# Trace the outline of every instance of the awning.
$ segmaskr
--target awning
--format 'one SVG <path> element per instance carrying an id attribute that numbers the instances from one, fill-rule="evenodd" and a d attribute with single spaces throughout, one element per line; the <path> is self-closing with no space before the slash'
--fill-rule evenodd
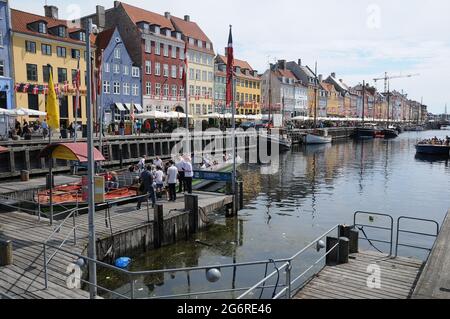
<path id="1" fill-rule="evenodd" d="M 123 112 L 127 111 L 126 110 L 123 104 L 121 103 L 115 103 L 115 105 L 119 111 Z"/>
<path id="2" fill-rule="evenodd" d="M 8 152 L 9 151 L 8 148 L 6 148 L 2 146 L 0 146 L 0 153 Z"/>
<path id="3" fill-rule="evenodd" d="M 134 104 L 135 107 L 138 112 L 143 112 L 143 109 L 141 105 L 139 104 Z"/>
<path id="4" fill-rule="evenodd" d="M 129 103 L 124 103 L 124 107 L 125 106 L 127 110 L 131 112 L 131 104 Z"/>
<path id="5" fill-rule="evenodd" d="M 52 158 L 56 159 L 77 161 L 82 162 L 88 162 L 87 153 L 88 148 L 86 143 L 57 143 L 49 145 L 42 150 L 39 157 Z M 94 161 L 105 161 L 105 159 L 101 153 L 94 147 Z"/>

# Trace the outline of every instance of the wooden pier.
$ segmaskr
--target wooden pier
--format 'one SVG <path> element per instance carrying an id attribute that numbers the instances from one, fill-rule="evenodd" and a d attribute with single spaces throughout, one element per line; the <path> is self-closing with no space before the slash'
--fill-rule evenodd
<path id="1" fill-rule="evenodd" d="M 80 289 L 69 289 L 66 282 L 68 277 L 66 273 L 67 267 L 77 259 L 71 254 L 58 252 L 48 265 L 48 289 L 45 288 L 43 244 L 52 235 L 50 244 L 57 246 L 63 244 L 62 248 L 81 255 L 86 255 L 88 240 L 88 226 L 87 215 L 79 215 L 73 223 L 77 225 L 76 234 L 76 244 L 72 236 L 73 230 L 72 222 L 65 223 L 58 232 L 53 233 L 58 225 L 50 226 L 48 220 L 43 219 L 39 221 L 37 217 L 25 213 L 15 212 L 0 213 L 0 241 L 12 241 L 13 247 L 13 264 L 0 268 L 0 293 L 13 298 L 28 299 L 78 299 L 89 298 L 89 293 Z M 96 244 L 98 252 L 97 257 L 102 260 L 108 249 L 104 243 L 119 243 L 115 250 L 119 253 L 125 249 L 129 251 L 138 247 L 151 245 L 154 239 L 155 227 L 155 212 L 144 203 L 141 210 L 135 211 L 136 204 L 132 203 L 127 205 L 115 207 L 111 214 L 111 219 L 102 212 L 96 212 L 95 224 L 97 240 Z M 184 197 L 180 196 L 175 203 L 161 202 L 163 206 L 163 232 L 160 237 L 160 244 L 170 244 L 176 237 L 178 231 L 180 239 L 185 239 L 184 235 L 185 223 L 189 223 L 189 212 L 184 212 L 185 205 Z M 198 192 L 198 206 L 203 219 L 210 213 L 233 202 L 233 196 Z M 47 257 L 56 251 L 50 247 L 47 252 Z M 147 243 L 140 238 L 143 233 Z"/>

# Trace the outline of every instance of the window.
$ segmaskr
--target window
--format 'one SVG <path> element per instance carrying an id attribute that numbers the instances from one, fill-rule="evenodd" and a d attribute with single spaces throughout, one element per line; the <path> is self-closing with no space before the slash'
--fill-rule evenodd
<path id="1" fill-rule="evenodd" d="M 103 81 L 103 93 L 108 94 L 110 94 L 110 82 L 108 81 Z"/>
<path id="2" fill-rule="evenodd" d="M 36 53 L 36 43 L 32 41 L 25 41 L 26 47 L 26 52 L 32 53 Z"/>
<path id="3" fill-rule="evenodd" d="M 189 80 L 195 80 L 195 70 L 191 68 L 189 70 Z"/>
<path id="4" fill-rule="evenodd" d="M 37 69 L 37 65 L 33 64 L 28 64 L 26 65 L 27 71 L 27 80 L 30 81 L 38 81 Z"/>
<path id="5" fill-rule="evenodd" d="M 180 86 L 180 96 L 183 97 L 184 97 L 185 93 L 184 88 L 183 86 Z"/>
<path id="6" fill-rule="evenodd" d="M 137 67 L 132 67 L 132 77 L 139 77 L 140 75 L 139 68 Z"/>
<path id="7" fill-rule="evenodd" d="M 80 56 L 80 50 L 76 49 L 71 49 L 71 57 L 75 59 L 78 59 Z"/>
<path id="8" fill-rule="evenodd" d="M 43 55 L 52 55 L 52 50 L 51 45 L 46 44 L 42 44 L 41 46 L 41 50 Z"/>
<path id="9" fill-rule="evenodd" d="M 164 64 L 163 69 L 163 76 L 165 77 L 169 77 L 169 68 L 168 64 Z"/>
<path id="10" fill-rule="evenodd" d="M 128 83 L 123 83 L 123 94 L 126 95 L 130 95 L 130 84 Z"/>
<path id="11" fill-rule="evenodd" d="M 146 74 L 151 74 L 151 61 L 145 61 L 145 68 Z"/>
<path id="12" fill-rule="evenodd" d="M 201 90 L 200 86 L 196 86 L 195 90 L 195 94 L 196 96 L 200 96 L 201 92 Z"/>
<path id="13" fill-rule="evenodd" d="M 203 46 L 203 41 L 199 40 L 198 39 L 198 43 L 197 43 L 199 48 L 202 48 Z"/>
<path id="14" fill-rule="evenodd" d="M 145 52 L 147 53 L 151 53 L 151 41 L 147 39 L 145 41 Z"/>
<path id="15" fill-rule="evenodd" d="M 65 68 L 58 68 L 58 82 L 61 83 L 65 83 L 63 82 L 67 81 L 67 69 Z"/>
<path id="16" fill-rule="evenodd" d="M 177 67 L 176 65 L 172 65 L 171 68 L 171 72 L 172 78 L 177 78 Z"/>
<path id="17" fill-rule="evenodd" d="M 66 48 L 64 47 L 59 47 L 58 45 L 57 50 L 57 56 L 60 57 L 64 57 L 65 59 L 66 55 Z"/>
<path id="18" fill-rule="evenodd" d="M 183 77 L 184 68 L 185 67 L 181 66 L 179 68 L 179 78 L 182 79 Z"/>
<path id="19" fill-rule="evenodd" d="M 161 45 L 159 42 L 155 42 L 155 53 L 156 55 L 160 55 L 160 51 Z"/>
<path id="20" fill-rule="evenodd" d="M 160 63 L 158 62 L 156 63 L 155 64 L 155 75 L 160 76 L 161 74 Z"/>
<path id="21" fill-rule="evenodd" d="M 201 71 L 200 70 L 196 70 L 195 80 L 200 81 L 201 81 Z"/>
<path id="22" fill-rule="evenodd" d="M 171 54 L 172 58 L 176 58 L 177 56 L 177 47 L 173 46 L 171 46 Z"/>
<path id="23" fill-rule="evenodd" d="M 139 94 L 139 89 L 138 84 L 133 84 L 132 87 L 132 95 L 134 96 L 138 96 Z"/>
<path id="24" fill-rule="evenodd" d="M 180 59 L 182 60 L 186 59 L 185 58 L 184 50 L 180 49 Z"/>
<path id="25" fill-rule="evenodd" d="M 150 96 L 151 94 L 151 82 L 146 82 L 146 95 Z"/>
<path id="26" fill-rule="evenodd" d="M 172 97 L 176 97 L 177 95 L 177 85 L 172 85 L 172 88 L 171 93 Z"/>
<path id="27" fill-rule="evenodd" d="M 189 94 L 190 96 L 194 96 L 195 94 L 194 87 L 195 86 L 191 85 L 189 87 Z"/>
<path id="28" fill-rule="evenodd" d="M 204 54 L 202 54 L 202 62 L 203 64 L 207 64 L 207 56 Z"/>
<path id="29" fill-rule="evenodd" d="M 161 85 L 160 83 L 156 83 L 155 86 L 155 94 L 156 96 L 160 96 L 161 94 Z"/>
<path id="30" fill-rule="evenodd" d="M 113 70 L 114 74 L 119 74 L 120 72 L 120 65 L 118 64 L 113 64 Z"/>
<path id="31" fill-rule="evenodd" d="M 195 44 L 195 40 L 193 38 L 189 38 L 189 43 L 190 45 L 194 45 Z"/>
<path id="32" fill-rule="evenodd" d="M 129 66 L 125 65 L 123 67 L 123 74 L 125 75 L 129 75 Z"/>
<path id="33" fill-rule="evenodd" d="M 206 97 L 207 93 L 207 91 L 206 87 L 202 87 L 201 91 L 201 95 L 202 97 Z"/>
<path id="34" fill-rule="evenodd" d="M 76 107 L 77 103 L 77 98 L 76 96 L 72 96 L 73 114 L 74 118 L 75 116 L 75 111 L 76 113 L 76 117 L 80 118 L 82 117 L 81 110 L 82 99 L 80 97 L 79 102 L 79 106 L 78 108 Z"/>
<path id="35" fill-rule="evenodd" d="M 63 26 L 59 26 L 57 29 L 57 35 L 60 37 L 65 37 L 66 35 L 66 28 Z"/>
<path id="36" fill-rule="evenodd" d="M 105 63 L 104 66 L 104 71 L 107 73 L 111 72 L 110 71 L 110 64 L 109 63 Z"/>
<path id="37" fill-rule="evenodd" d="M 207 71 L 202 71 L 202 81 L 206 82 L 208 80 L 207 77 Z"/>
<path id="38" fill-rule="evenodd" d="M 115 48 L 114 53 L 114 58 L 119 59 L 120 59 L 121 55 L 120 48 Z"/>
<path id="39" fill-rule="evenodd" d="M 0 76 L 4 76 L 4 60 L 0 60 Z"/>
<path id="40" fill-rule="evenodd" d="M 170 85 L 166 84 L 164 86 L 164 95 L 166 98 L 169 94 L 169 86 Z"/>
<path id="41" fill-rule="evenodd" d="M 39 95 L 32 94 L 28 94 L 28 108 L 34 110 L 39 110 L 39 105 L 38 101 Z"/>
<path id="42" fill-rule="evenodd" d="M 199 53 L 194 53 L 195 55 L 195 62 L 197 63 L 201 63 L 201 54 Z"/>
<path id="43" fill-rule="evenodd" d="M 59 99 L 59 106 L 60 114 L 60 118 L 65 119 L 63 118 L 67 119 L 69 114 L 68 109 L 68 96 L 63 96 L 63 97 Z"/>
<path id="44" fill-rule="evenodd" d="M 38 25 L 38 32 L 41 33 L 47 33 L 47 25 L 45 23 L 41 22 Z"/>
<path id="45" fill-rule="evenodd" d="M 51 68 L 48 66 L 43 66 L 43 76 L 44 82 L 48 82 L 49 81 L 49 77 Z"/>
<path id="46" fill-rule="evenodd" d="M 3 34 L 4 33 L 0 32 L 0 46 L 3 46 L 4 44 L 3 38 Z"/>
<path id="47" fill-rule="evenodd" d="M 206 47 L 208 50 L 211 49 L 211 45 L 208 41 L 206 44 Z"/>
<path id="48" fill-rule="evenodd" d="M 208 82 L 213 82 L 213 72 L 208 72 Z"/>
<path id="49" fill-rule="evenodd" d="M 164 56 L 167 57 L 169 56 L 169 46 L 166 44 L 165 43 L 163 47 L 164 49 Z"/>
<path id="50" fill-rule="evenodd" d="M 113 82 L 113 94 L 118 95 L 120 94 L 120 83 L 118 82 Z"/>

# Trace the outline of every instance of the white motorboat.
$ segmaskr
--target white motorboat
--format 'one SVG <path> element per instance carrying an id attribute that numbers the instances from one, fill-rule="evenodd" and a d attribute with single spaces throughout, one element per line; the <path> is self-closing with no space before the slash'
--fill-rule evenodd
<path id="1" fill-rule="evenodd" d="M 316 144 L 325 144 L 332 143 L 332 137 L 330 136 L 328 136 L 328 131 L 326 130 L 322 133 L 324 134 L 316 133 L 308 133 L 305 137 L 305 141 L 304 139 L 305 144 L 309 145 Z"/>
<path id="2" fill-rule="evenodd" d="M 441 130 L 450 130 L 450 126 L 448 125 L 446 126 L 441 126 Z"/>

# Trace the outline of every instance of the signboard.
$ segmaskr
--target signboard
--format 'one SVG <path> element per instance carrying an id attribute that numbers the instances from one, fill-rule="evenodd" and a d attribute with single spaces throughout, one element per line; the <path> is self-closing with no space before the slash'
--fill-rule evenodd
<path id="1" fill-rule="evenodd" d="M 213 181 L 230 182 L 232 181 L 232 173 L 230 172 L 223 172 L 203 171 L 194 171 L 194 179 L 207 180 Z"/>

